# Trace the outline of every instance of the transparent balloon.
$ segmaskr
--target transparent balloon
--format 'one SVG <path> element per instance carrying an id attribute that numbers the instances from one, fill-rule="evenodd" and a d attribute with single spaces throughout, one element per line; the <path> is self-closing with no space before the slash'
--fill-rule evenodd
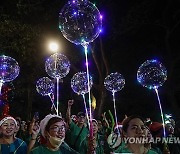
<path id="1" fill-rule="evenodd" d="M 75 93 L 77 93 L 79 95 L 83 95 L 87 93 L 88 93 L 88 86 L 87 73 L 85 72 L 79 72 L 77 73 L 72 77 L 71 82 L 71 87 Z M 93 84 L 92 78 L 90 75 L 90 80 L 89 84 L 90 88 L 91 88 Z"/>
<path id="2" fill-rule="evenodd" d="M 59 14 L 59 27 L 64 37 L 71 42 L 77 45 L 81 44 L 82 45 L 87 44 L 94 41 L 99 35 L 100 31 L 101 33 L 102 23 L 102 17 L 99 11 L 95 5 L 87 0 L 70 0 L 62 9 Z"/>
<path id="3" fill-rule="evenodd" d="M 156 60 L 148 60 L 144 62 L 139 68 L 137 72 L 137 79 L 138 81 L 141 85 L 150 89 L 156 89 L 164 84 L 164 83 L 167 79 L 167 71 L 165 67 L 164 67 L 162 63 Z"/>
<path id="4" fill-rule="evenodd" d="M 36 83 L 36 88 L 37 92 L 43 96 L 47 96 L 48 95 L 53 94 L 55 86 L 52 80 L 47 77 L 43 77 L 39 79 Z"/>
<path id="5" fill-rule="evenodd" d="M 0 57 L 0 82 L 9 82 L 15 79 L 19 74 L 20 68 L 16 60 L 8 56 L 3 56 L 5 55 L 1 56 Z"/>
<path id="6" fill-rule="evenodd" d="M 45 69 L 48 75 L 53 78 L 62 78 L 64 77 L 69 73 L 70 69 L 70 63 L 68 59 L 65 55 L 57 53 L 56 53 L 52 55 L 46 60 L 45 65 Z"/>
<path id="7" fill-rule="evenodd" d="M 112 92 L 113 93 L 119 91 L 123 88 L 125 84 L 125 80 L 124 78 L 120 73 L 116 72 L 114 73 L 112 73 L 106 77 L 104 81 L 104 85 L 107 90 Z"/>

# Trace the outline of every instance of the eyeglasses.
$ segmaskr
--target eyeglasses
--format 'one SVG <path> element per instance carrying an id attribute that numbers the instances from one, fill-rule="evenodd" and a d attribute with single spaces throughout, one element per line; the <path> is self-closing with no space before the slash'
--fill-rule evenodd
<path id="1" fill-rule="evenodd" d="M 53 132 L 65 131 L 65 127 L 64 126 L 58 127 L 59 126 L 55 126 L 49 129 L 55 131 Z"/>

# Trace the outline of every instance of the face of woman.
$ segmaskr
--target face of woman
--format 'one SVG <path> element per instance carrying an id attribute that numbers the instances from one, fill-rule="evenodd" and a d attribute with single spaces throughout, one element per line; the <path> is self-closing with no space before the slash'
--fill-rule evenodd
<path id="1" fill-rule="evenodd" d="M 65 137 L 65 125 L 63 121 L 59 122 L 57 122 L 51 125 L 49 129 L 49 132 L 48 132 L 50 136 L 55 137 L 62 139 L 66 138 Z"/>
<path id="2" fill-rule="evenodd" d="M 133 118 L 135 119 L 130 120 L 127 130 L 126 134 L 125 132 L 126 137 L 130 137 L 139 138 L 146 137 L 146 128 L 142 120 L 138 118 Z"/>
<path id="3" fill-rule="evenodd" d="M 10 137 L 8 136 L 13 136 L 16 129 L 16 126 L 14 121 L 10 119 L 7 120 L 2 124 L 0 128 L 1 130 L 2 135 L 5 136 Z"/>

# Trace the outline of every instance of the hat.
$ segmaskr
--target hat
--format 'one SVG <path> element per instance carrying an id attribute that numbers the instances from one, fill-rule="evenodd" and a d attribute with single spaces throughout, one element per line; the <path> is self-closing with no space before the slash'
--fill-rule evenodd
<path id="1" fill-rule="evenodd" d="M 92 123 L 93 122 L 97 123 L 95 124 L 98 125 L 98 123 L 96 119 L 92 119 Z"/>
<path id="2" fill-rule="evenodd" d="M 44 132 L 47 125 L 50 119 L 56 117 L 62 119 L 62 117 L 57 115 L 52 114 L 48 114 L 43 120 L 41 120 L 40 124 L 40 128 L 42 136 L 45 138 L 45 136 Z"/>
<path id="3" fill-rule="evenodd" d="M 14 121 L 16 126 L 17 126 L 17 122 L 13 117 L 9 115 L 6 115 L 2 117 L 0 121 L 0 127 L 5 121 L 9 120 L 13 120 Z"/>
<path id="4" fill-rule="evenodd" d="M 150 131 L 155 132 L 160 130 L 164 127 L 163 126 L 161 123 L 157 122 L 152 122 L 149 127 Z"/>
<path id="5" fill-rule="evenodd" d="M 84 116 L 85 118 L 85 113 L 83 112 L 78 112 L 77 117 Z"/>

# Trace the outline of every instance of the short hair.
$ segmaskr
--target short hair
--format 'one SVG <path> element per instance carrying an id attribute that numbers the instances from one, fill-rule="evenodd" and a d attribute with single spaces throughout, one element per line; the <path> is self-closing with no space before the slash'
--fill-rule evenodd
<path id="1" fill-rule="evenodd" d="M 65 121 L 61 118 L 57 117 L 52 117 L 48 122 L 45 128 L 46 131 L 50 131 L 49 130 L 51 126 L 52 125 L 56 123 L 56 122 L 60 122 L 63 121 L 63 122 Z M 65 126 L 65 123 L 64 124 Z"/>
<path id="2" fill-rule="evenodd" d="M 84 116 L 85 118 L 85 113 L 83 112 L 78 112 L 77 117 Z"/>
<path id="3" fill-rule="evenodd" d="M 131 116 L 130 116 L 124 119 L 122 123 L 123 124 L 122 129 L 124 132 L 128 132 L 127 131 L 129 125 L 129 122 L 133 119 L 139 118 L 137 119 L 140 119 L 144 124 L 144 120 L 141 116 L 137 115 L 133 115 Z"/>

